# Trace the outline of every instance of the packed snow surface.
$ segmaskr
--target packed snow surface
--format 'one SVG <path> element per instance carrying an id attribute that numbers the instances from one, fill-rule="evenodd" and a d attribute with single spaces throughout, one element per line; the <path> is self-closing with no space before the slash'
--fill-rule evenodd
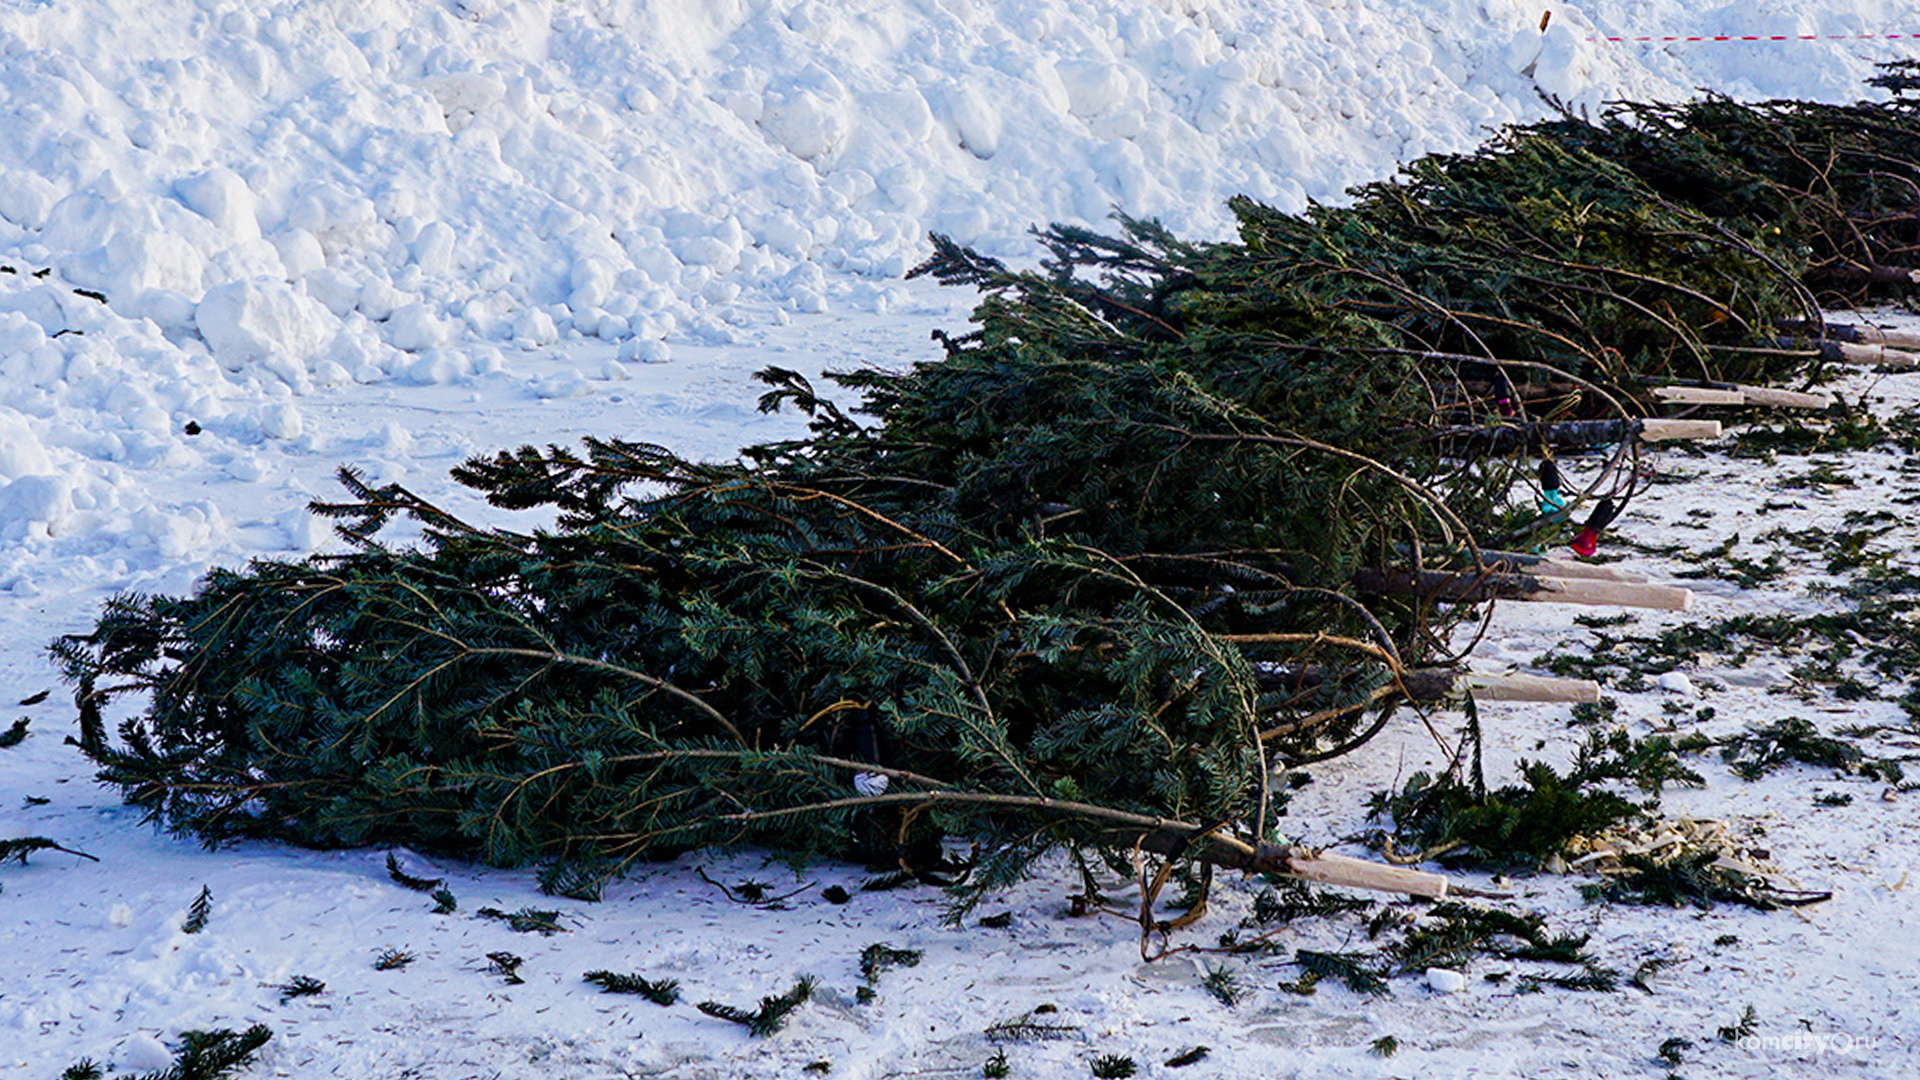
<path id="1" fill-rule="evenodd" d="M 345 463 L 469 510 L 444 473 L 472 453 L 597 433 L 647 439 L 705 458 L 798 431 L 792 417 L 758 415 L 746 375 L 767 363 L 815 371 L 926 359 L 930 328 L 959 329 L 969 298 L 901 281 L 937 231 L 1013 261 L 1033 258 L 1030 226 L 1154 216 L 1187 237 L 1224 236 L 1233 194 L 1297 211 L 1427 152 L 1469 150 L 1494 127 L 1629 97 L 1856 98 L 1874 65 L 1920 47 L 1920 9 L 1892 0 L 1603 0 L 1578 6 L 1514 0 L 303 0 L 0 0 L 0 701 L 53 687 L 44 642 L 87 627 L 100 600 L 120 590 L 182 590 L 209 567 L 324 549 L 330 534 L 305 509 Z M 1645 1075 L 1666 1034 L 1700 1035 L 1753 1001 L 1783 1024 L 1802 998 L 1819 998 L 1820 1069 L 1892 1076 L 1916 1053 L 1914 919 L 1901 863 L 1853 844 L 1873 931 L 1777 916 L 1740 933 L 1803 935 L 1754 960 L 1694 949 L 1683 1029 L 1634 996 L 1501 998 L 1443 971 L 1383 1002 L 1333 992 L 1221 1011 L 1184 960 L 1141 966 L 1126 927 L 1058 919 L 1061 880 L 1011 895 L 1012 933 L 942 931 L 935 898 L 876 893 L 837 908 L 806 892 L 784 911 L 741 910 L 679 865 L 649 871 L 568 917 L 571 934 L 529 939 L 464 914 L 438 917 L 386 879 L 379 853 L 322 854 L 257 847 L 211 853 L 142 830 L 61 738 L 57 692 L 22 745 L 0 751 L 0 836 L 50 835 L 102 857 L 98 865 L 48 851 L 0 874 L 0 1072 L 47 1078 L 84 1056 L 130 1071 L 162 1067 L 180 1030 L 268 1021 L 275 1029 L 260 1075 L 449 1077 L 790 1075 L 825 1060 L 837 1076 L 980 1075 L 985 1025 L 1051 1003 L 1077 1034 L 1013 1054 L 1014 1075 L 1083 1076 L 1094 1052 L 1132 1052 L 1154 1068 L 1187 1045 L 1215 1047 L 1192 1075 Z M 781 1038 L 762 1045 L 701 1014 L 594 996 L 577 981 L 583 969 L 639 967 L 737 1005 L 780 991 L 803 970 L 835 988 Z M 858 950 L 881 940 L 929 951 L 868 1007 L 850 999 Z M 543 904 L 524 875 L 442 866 L 468 906 Z M 1670 914 L 1593 927 L 1639 946 L 1704 915 Z M 1616 44 L 1607 36 L 1811 35 L 1820 41 Z M 181 913 L 203 884 L 216 896 L 216 922 L 200 936 L 180 933 Z M 325 978 L 330 995 L 281 1003 L 270 988 L 300 973 Z M 528 955 L 521 987 L 480 970 L 490 949 Z M 1778 1061 L 1722 1056 L 1695 1069 L 1761 1075 Z M 408 971 L 370 970 L 384 946 L 420 954 Z M 715 879 L 784 873 L 722 859 Z M 1403 1058 L 1368 1053 L 1380 1034 L 1399 1036 Z"/>

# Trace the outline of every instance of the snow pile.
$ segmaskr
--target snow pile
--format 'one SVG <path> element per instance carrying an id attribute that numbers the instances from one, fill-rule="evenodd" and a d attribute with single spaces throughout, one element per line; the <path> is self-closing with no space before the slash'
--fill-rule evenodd
<path id="1" fill-rule="evenodd" d="M 1854 94 L 1875 45 L 1796 45 L 1805 68 L 1740 45 L 1685 56 L 1593 40 L 1612 13 L 1666 30 L 1863 31 L 1881 4 L 1731 6 L 1697 15 L 1674 3 L 1561 9 L 1543 35 L 1534 6 L 1513 0 L 1089 3 L 971 0 L 890 3 L 459 0 L 421 4 L 327 0 L 275 6 L 91 0 L 0 5 L 8 143 L 0 149 L 0 250 L 109 297 L 113 310 L 213 352 L 229 372 L 353 361 L 391 375 L 395 357 L 469 339 L 541 347 L 566 334 L 654 341 L 678 332 L 726 339 L 742 297 L 809 313 L 854 290 L 837 273 L 895 277 L 920 255 L 927 230 L 1014 254 L 1031 223 L 1102 222 L 1115 206 L 1200 235 L 1222 231 L 1226 197 L 1242 193 L 1292 209 L 1380 175 L 1397 159 L 1473 145 L 1488 126 L 1543 115 L 1542 91 L 1586 109 L 1613 95 L 1684 95 L 1701 83 L 1737 93 Z"/>

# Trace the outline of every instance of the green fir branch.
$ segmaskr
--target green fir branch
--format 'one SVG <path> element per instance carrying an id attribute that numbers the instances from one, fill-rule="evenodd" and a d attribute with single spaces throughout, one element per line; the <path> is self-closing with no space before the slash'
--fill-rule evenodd
<path id="1" fill-rule="evenodd" d="M 810 976 L 803 976 L 786 992 L 780 995 L 763 997 L 757 1009 L 749 1011 L 733 1006 L 711 1001 L 700 1002 L 696 1006 L 702 1013 L 742 1025 L 755 1037 L 768 1037 L 778 1032 L 785 1024 L 793 1011 L 812 997 L 816 986 L 815 982 Z"/>
<path id="2" fill-rule="evenodd" d="M 671 1006 L 679 1000 L 679 985 L 676 979 L 651 980 L 636 974 L 622 974 L 604 970 L 596 970 L 585 973 L 583 980 L 600 986 L 605 993 L 633 994 L 641 996 L 661 1006 Z"/>

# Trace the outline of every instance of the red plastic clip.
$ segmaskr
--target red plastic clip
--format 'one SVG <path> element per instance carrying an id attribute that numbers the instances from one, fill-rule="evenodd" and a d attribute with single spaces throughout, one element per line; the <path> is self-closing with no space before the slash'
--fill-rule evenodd
<path id="1" fill-rule="evenodd" d="M 1596 554 L 1600 533 L 1616 516 L 1617 510 L 1611 498 L 1602 498 L 1580 532 L 1572 542 L 1570 546 L 1575 553 L 1584 557 L 1590 557 Z"/>

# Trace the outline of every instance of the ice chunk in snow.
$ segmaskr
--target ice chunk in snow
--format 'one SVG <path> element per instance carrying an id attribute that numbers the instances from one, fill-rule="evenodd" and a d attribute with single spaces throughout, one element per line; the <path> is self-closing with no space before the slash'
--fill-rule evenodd
<path id="1" fill-rule="evenodd" d="M 318 353 L 337 326 L 337 320 L 316 301 L 283 282 L 255 279 L 223 283 L 207 291 L 195 313 L 195 323 L 216 359 L 227 370 L 237 372 L 263 360 L 278 349 L 303 362 Z"/>
<path id="2" fill-rule="evenodd" d="M 179 181 L 174 188 L 186 205 L 206 218 L 237 241 L 255 240 L 261 237 L 257 214 L 257 200 L 244 179 L 230 169 L 217 167 Z"/>
<path id="3" fill-rule="evenodd" d="M 260 425 L 262 433 L 268 438 L 285 440 L 299 437 L 304 432 L 304 421 L 300 412 L 292 403 L 281 402 L 266 406 L 261 410 Z"/>
<path id="4" fill-rule="evenodd" d="M 295 281 L 326 266 L 326 256 L 319 240 L 310 231 L 295 229 L 272 237 L 272 242 L 281 260 L 288 280 Z"/>
<path id="5" fill-rule="evenodd" d="M 655 339 L 634 338 L 622 343 L 619 354 L 619 360 L 637 362 L 645 364 L 659 364 L 668 362 L 671 358 L 671 350 L 665 342 Z"/>
<path id="6" fill-rule="evenodd" d="M 25 416 L 11 409 L 0 407 L 0 480 L 11 479 L 29 475 L 51 473 L 55 471 L 53 463 L 38 436 L 29 425 Z"/>
<path id="7" fill-rule="evenodd" d="M 393 312 L 387 324 L 389 340 L 395 347 L 408 352 L 419 352 L 432 349 L 446 342 L 448 335 L 447 327 L 426 304 L 413 303 L 402 306 Z"/>
<path id="8" fill-rule="evenodd" d="M 170 1069 L 173 1064 L 173 1055 L 159 1039 L 153 1035 L 142 1032 L 131 1036 L 121 1049 L 117 1066 L 120 1070 L 135 1070 L 143 1072 L 152 1072 Z"/>
<path id="9" fill-rule="evenodd" d="M 1436 992 L 1446 994 L 1456 993 L 1465 987 L 1466 979 L 1462 973 L 1449 969 L 1434 967 L 1425 970 L 1425 978 L 1429 987 Z"/>
<path id="10" fill-rule="evenodd" d="M 1693 696 L 1695 692 L 1694 684 L 1686 674 L 1678 671 L 1671 671 L 1660 674 L 1656 679 L 1656 686 L 1664 692 L 1679 694 L 1685 696 Z"/>
<path id="11" fill-rule="evenodd" d="M 763 110 L 760 125 L 768 136 L 799 158 L 812 161 L 830 156 L 845 146 L 853 130 L 853 122 L 846 104 L 809 89 L 801 89 L 782 95 L 770 97 Z"/>
<path id="12" fill-rule="evenodd" d="M 941 95 L 946 120 L 962 146 L 976 157 L 984 160 L 993 158 L 999 150 L 1004 127 L 1004 116 L 972 85 L 949 86 Z"/>
<path id="13" fill-rule="evenodd" d="M 56 475 L 26 475 L 0 486 L 0 540 L 15 541 L 26 539 L 29 535 L 58 535 L 70 516 L 73 506 L 71 487 L 66 478 Z"/>

